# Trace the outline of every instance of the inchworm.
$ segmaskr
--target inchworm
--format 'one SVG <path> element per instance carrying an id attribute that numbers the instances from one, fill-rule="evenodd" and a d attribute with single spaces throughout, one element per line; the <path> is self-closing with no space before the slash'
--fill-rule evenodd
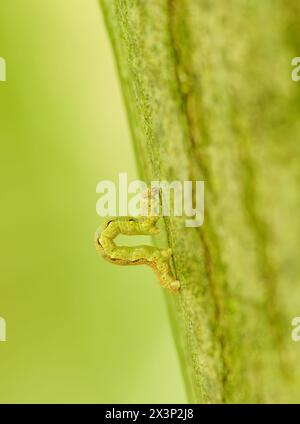
<path id="1" fill-rule="evenodd" d="M 156 226 L 159 216 L 151 216 L 149 217 L 134 218 L 132 217 L 120 217 L 107 220 L 104 225 L 100 227 L 96 233 L 96 248 L 107 261 L 119 265 L 140 265 L 144 264 L 152 267 L 158 276 L 161 285 L 169 290 L 176 293 L 180 287 L 180 282 L 174 278 L 169 262 L 172 255 L 172 249 L 160 249 L 154 246 L 140 245 L 133 247 L 115 245 L 114 239 L 120 234 L 127 235 L 153 235 L 158 234 L 160 230 Z"/>

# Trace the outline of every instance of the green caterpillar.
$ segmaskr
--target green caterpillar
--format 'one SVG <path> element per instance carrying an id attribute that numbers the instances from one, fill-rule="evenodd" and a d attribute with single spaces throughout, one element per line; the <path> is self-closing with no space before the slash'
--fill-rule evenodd
<path id="1" fill-rule="evenodd" d="M 156 273 L 162 286 L 172 292 L 177 292 L 180 288 L 180 282 L 173 276 L 169 262 L 172 255 L 172 249 L 160 249 L 156 247 L 144 245 L 139 245 L 134 247 L 120 246 L 116 245 L 114 240 L 119 234 L 128 235 L 157 235 L 160 231 L 156 226 L 157 221 L 160 220 L 158 216 L 136 218 L 130 217 L 120 217 L 107 220 L 96 232 L 96 248 L 107 261 L 119 265 L 141 265 L 143 264 L 151 266 Z"/>

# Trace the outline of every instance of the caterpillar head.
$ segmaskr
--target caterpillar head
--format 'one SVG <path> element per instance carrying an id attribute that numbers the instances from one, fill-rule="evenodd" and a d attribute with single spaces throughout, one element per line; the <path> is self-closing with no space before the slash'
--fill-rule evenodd
<path id="1" fill-rule="evenodd" d="M 100 228 L 99 227 L 96 231 L 94 239 L 95 247 L 98 252 L 103 255 L 104 255 L 104 250 L 100 242 L 100 237 L 102 229 Z"/>

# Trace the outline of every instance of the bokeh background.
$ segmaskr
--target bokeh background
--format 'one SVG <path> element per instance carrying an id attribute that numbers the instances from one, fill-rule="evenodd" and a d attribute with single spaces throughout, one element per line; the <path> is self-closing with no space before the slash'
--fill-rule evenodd
<path id="1" fill-rule="evenodd" d="M 0 343 L 0 403 L 73 403 L 186 402 L 185 392 L 162 291 L 152 271 L 145 267 L 115 267 L 101 260 L 94 251 L 93 234 L 100 221 L 95 209 L 97 199 L 96 184 L 103 179 L 116 180 L 119 172 L 128 172 L 129 179 L 138 178 L 135 160 L 111 49 L 97 0 L 27 0 L 3 0 L 0 7 L 0 55 L 7 61 L 7 82 L 0 84 L 0 141 L 1 204 L 0 315 L 7 321 L 7 341 Z"/>

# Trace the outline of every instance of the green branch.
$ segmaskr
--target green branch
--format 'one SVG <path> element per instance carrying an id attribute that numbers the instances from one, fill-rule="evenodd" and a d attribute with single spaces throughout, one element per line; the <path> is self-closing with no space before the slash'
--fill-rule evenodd
<path id="1" fill-rule="evenodd" d="M 204 403 L 243 402 L 289 402 L 299 400 L 299 369 L 296 362 L 295 347 L 290 337 L 290 321 L 297 314 L 295 296 L 300 298 L 299 277 L 300 273 L 297 249 L 300 243 L 299 218 L 293 214 L 299 203 L 300 181 L 296 158 L 299 158 L 299 89 L 290 80 L 290 58 L 297 55 L 295 47 L 300 40 L 300 30 L 291 41 L 287 34 L 300 16 L 296 1 L 247 1 L 135 0 L 101 0 L 102 7 L 114 50 L 141 175 L 146 180 L 205 180 L 205 223 L 200 229 L 186 228 L 180 219 L 165 219 L 165 239 L 174 252 L 174 270 L 182 285 L 181 295 L 167 295 L 174 333 L 191 401 Z"/>

